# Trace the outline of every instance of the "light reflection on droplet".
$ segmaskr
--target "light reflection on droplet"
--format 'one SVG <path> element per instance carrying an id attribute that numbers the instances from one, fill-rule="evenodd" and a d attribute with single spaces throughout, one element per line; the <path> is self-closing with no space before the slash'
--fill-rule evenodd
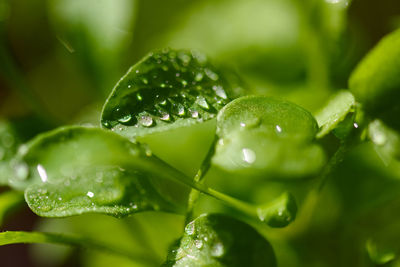
<path id="1" fill-rule="evenodd" d="M 282 131 L 281 127 L 279 125 L 275 125 L 277 126 L 275 127 L 277 132 L 281 133 Z"/>
<path id="2" fill-rule="evenodd" d="M 87 194 L 88 197 L 93 198 L 94 197 L 94 193 L 90 191 L 88 191 Z"/>
<path id="3" fill-rule="evenodd" d="M 353 124 L 354 128 L 358 128 L 360 126 L 356 123 Z"/>
<path id="4" fill-rule="evenodd" d="M 248 148 L 243 148 L 242 151 L 242 159 L 246 162 L 250 164 L 254 163 L 256 159 L 256 153 L 252 150 Z"/>
<path id="5" fill-rule="evenodd" d="M 37 166 L 37 170 L 42 181 L 43 182 L 47 182 L 48 179 L 46 170 L 44 168 L 42 165 L 38 164 Z"/>

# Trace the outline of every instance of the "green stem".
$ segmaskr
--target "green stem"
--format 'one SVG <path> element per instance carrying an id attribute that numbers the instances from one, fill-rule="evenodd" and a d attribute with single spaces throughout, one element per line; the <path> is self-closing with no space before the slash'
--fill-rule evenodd
<path id="1" fill-rule="evenodd" d="M 218 138 L 219 137 L 215 136 L 210 148 L 207 153 L 207 154 L 194 178 L 194 183 L 202 183 L 204 177 L 208 171 L 211 165 L 211 160 L 213 156 L 215 153 L 215 147 L 217 140 L 218 142 Z M 185 225 L 191 221 L 193 214 L 194 207 L 199 199 L 200 193 L 198 190 L 192 189 L 189 195 L 188 202 L 188 207 L 186 217 L 186 221 Z"/>
<path id="2" fill-rule="evenodd" d="M 88 239 L 84 238 L 69 236 L 63 234 L 59 234 L 39 232 L 8 231 L 0 233 L 0 246 L 3 245 L 23 243 L 48 243 L 55 244 L 66 245 L 85 248 L 97 250 L 106 252 L 114 254 L 128 258 L 135 262 L 139 262 L 144 264 L 147 266 L 157 266 L 153 259 L 144 256 L 131 251 L 124 251 L 119 248 L 114 248 L 107 245 L 98 243 Z"/>

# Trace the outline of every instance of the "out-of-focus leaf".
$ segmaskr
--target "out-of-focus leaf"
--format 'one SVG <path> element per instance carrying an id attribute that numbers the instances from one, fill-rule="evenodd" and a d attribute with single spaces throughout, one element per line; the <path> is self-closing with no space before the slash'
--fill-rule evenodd
<path id="1" fill-rule="evenodd" d="M 384 163 L 386 165 L 390 164 L 393 160 L 399 159 L 400 155 L 400 137 L 398 133 L 385 125 L 379 120 L 373 120 L 369 125 L 368 129 L 369 139 L 373 142 L 375 150 Z"/>
<path id="2" fill-rule="evenodd" d="M 186 225 L 184 234 L 175 247 L 170 252 L 167 261 L 163 266 L 228 266 L 232 267 L 237 266 L 276 266 L 276 260 L 274 252 L 269 242 L 250 226 L 242 222 L 227 216 L 218 214 L 204 214 Z"/>
<path id="3" fill-rule="evenodd" d="M 268 97 L 258 96 L 247 96 L 235 100 L 222 109 L 217 118 L 217 135 L 219 139 L 216 145 L 216 151 L 211 163 L 230 172 L 266 178 L 276 178 L 280 177 L 293 178 L 306 177 L 317 173 L 325 162 L 325 155 L 322 149 L 313 141 L 318 130 L 318 126 L 313 116 L 306 110 L 292 103 Z"/>
<path id="4" fill-rule="evenodd" d="M 124 136 L 131 137 L 141 136 L 156 132 L 166 131 L 175 128 L 194 124 L 209 120 L 215 117 L 218 111 L 236 95 L 234 91 L 224 79 L 208 62 L 204 55 L 194 52 L 168 49 L 151 53 L 141 61 L 132 67 L 128 72 L 117 84 L 104 106 L 101 120 L 103 127 L 108 128 Z"/>
<path id="5" fill-rule="evenodd" d="M 9 191 L 0 194 L 0 225 L 1 227 L 7 214 L 12 211 L 21 204 L 23 203 L 23 195 L 19 192 L 13 191 Z"/>
<path id="6" fill-rule="evenodd" d="M 332 96 L 331 98 L 325 106 L 317 113 L 315 117 L 321 130 L 317 134 L 317 138 L 320 138 L 324 136 L 334 129 L 340 122 L 344 120 L 348 113 L 354 108 L 355 102 L 354 96 L 348 91 L 341 91 Z"/>
<path id="7" fill-rule="evenodd" d="M 361 102 L 367 110 L 373 113 L 379 113 L 392 107 L 398 105 L 398 100 L 400 96 L 400 29 L 383 38 L 367 55 L 359 64 L 351 75 L 349 82 L 349 87 L 357 101 Z"/>
<path id="8" fill-rule="evenodd" d="M 369 257 L 375 264 L 379 264 L 380 265 L 385 264 L 395 259 L 396 257 L 396 252 L 389 248 L 386 248 L 380 244 L 371 239 L 369 239 L 366 244 L 366 249 Z"/>
<path id="9" fill-rule="evenodd" d="M 121 56 L 127 47 L 132 36 L 136 0 L 116 0 L 112 1 L 104 0 L 89 0 L 85 1 L 75 0 L 48 0 L 48 10 L 50 21 L 60 45 L 64 46 L 70 53 L 75 53 L 82 62 L 84 67 L 87 72 L 95 82 L 97 87 L 105 91 L 109 88 L 111 82 L 115 79 L 118 72 L 121 67 Z"/>
<path id="10" fill-rule="evenodd" d="M 162 181 L 167 175 L 162 169 L 169 166 L 151 154 L 150 150 L 139 144 L 132 143 L 116 134 L 96 128 L 72 127 L 66 127 L 42 134 L 20 149 L 14 164 L 15 176 L 10 182 L 11 186 L 21 189 L 25 189 L 25 199 L 32 210 L 39 215 L 50 217 L 63 217 L 90 212 L 103 213 L 115 216 L 122 216 L 141 211 L 152 210 L 179 211 L 175 204 L 182 203 L 177 200 L 185 196 L 178 185 Z M 177 196 L 173 194 L 174 190 L 181 192 Z M 166 190 L 170 187 L 174 187 L 172 190 Z"/>

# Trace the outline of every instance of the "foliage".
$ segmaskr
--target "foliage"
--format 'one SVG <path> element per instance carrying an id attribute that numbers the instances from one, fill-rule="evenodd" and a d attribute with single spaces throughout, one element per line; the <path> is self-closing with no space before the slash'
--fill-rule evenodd
<path id="1" fill-rule="evenodd" d="M 400 103 L 400 30 L 393 28 L 379 33 L 379 37 L 369 43 L 374 34 L 356 24 L 361 8 L 358 1 L 237 0 L 233 1 L 124 1 L 47 1 L 31 3 L 24 7 L 17 1 L 0 1 L 0 85 L 5 87 L 0 100 L 0 224 L 4 231 L 0 233 L 0 245 L 30 243 L 35 255 L 30 265 L 65 266 L 78 252 L 80 266 L 305 266 L 396 266 L 400 264 L 399 228 L 400 150 Z M 31 54 L 15 44 L 25 45 L 30 36 L 23 35 L 38 26 L 56 36 L 49 51 L 40 50 L 43 38 L 36 37 Z M 11 231 L 15 214 L 27 214 L 24 205 L 35 214 L 35 231 Z M 44 14 L 34 13 L 25 18 L 38 23 L 19 23 L 24 11 L 34 7 Z M 129 69 L 110 91 L 112 84 L 125 69 Z M 197 48 L 211 55 L 211 60 Z M 47 24 L 40 23 L 44 16 Z"/>

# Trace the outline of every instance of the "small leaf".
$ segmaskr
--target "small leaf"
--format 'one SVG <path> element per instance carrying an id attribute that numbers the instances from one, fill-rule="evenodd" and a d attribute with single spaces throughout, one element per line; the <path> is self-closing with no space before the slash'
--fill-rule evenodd
<path id="1" fill-rule="evenodd" d="M 398 104 L 398 100 L 400 96 L 400 30 L 397 30 L 383 38 L 367 55 L 359 64 L 351 75 L 349 82 L 349 87 L 356 98 L 356 100 L 364 104 L 365 108 L 370 112 L 377 113 L 390 108 Z"/>
<path id="2" fill-rule="evenodd" d="M 370 139 L 374 145 L 375 150 L 385 165 L 389 165 L 392 161 L 400 158 L 400 137 L 398 133 L 385 125 L 379 120 L 374 120 L 369 124 L 368 129 L 368 134 Z"/>
<path id="3" fill-rule="evenodd" d="M 190 52 L 182 50 L 171 50 L 168 49 L 151 53 L 131 68 L 125 76 L 118 82 L 104 106 L 101 121 L 103 127 L 110 129 L 124 136 L 131 137 L 141 136 L 155 132 L 165 131 L 171 129 L 205 121 L 214 118 L 219 110 L 234 97 L 233 91 L 217 71 L 209 64 L 204 56 L 196 52 Z"/>
<path id="4" fill-rule="evenodd" d="M 132 143 L 116 134 L 96 128 L 72 127 L 66 127 L 42 134 L 26 145 L 19 153 L 15 163 L 16 176 L 11 181 L 11 185 L 19 189 L 25 189 L 25 199 L 32 210 L 40 216 L 55 217 L 62 217 L 90 212 L 103 213 L 115 216 L 122 216 L 141 211 L 151 210 L 180 211 L 171 202 L 178 202 L 174 195 L 162 187 L 173 186 L 183 195 L 177 184 L 164 184 L 159 180 L 163 180 L 166 165 L 152 154 L 146 147 L 139 144 Z"/>
<path id="5" fill-rule="evenodd" d="M 349 112 L 354 108 L 355 102 L 354 96 L 348 91 L 340 91 L 333 96 L 331 98 L 327 104 L 318 112 L 315 117 L 321 130 L 317 133 L 317 138 L 321 138 L 333 130 L 340 122 L 344 120 Z"/>
<path id="6" fill-rule="evenodd" d="M 272 248 L 268 241 L 250 226 L 233 218 L 224 215 L 216 214 L 212 214 L 208 215 L 204 214 L 186 225 L 185 232 L 178 245 L 170 251 L 167 261 L 164 266 L 220 266 L 218 267 L 227 266 L 231 267 L 238 266 L 247 266 L 251 267 L 262 266 L 276 266 L 276 259 Z"/>
<path id="7" fill-rule="evenodd" d="M 314 138 L 318 130 L 317 122 L 309 112 L 292 103 L 268 97 L 256 96 L 248 96 L 234 100 L 219 112 L 217 119 L 217 135 L 219 139 L 216 146 L 216 152 L 212 160 L 213 164 L 226 170 L 247 176 L 254 176 L 266 178 L 275 176 L 289 178 L 305 177 L 317 173 L 325 162 L 325 156 L 323 151 L 318 145 L 313 143 Z"/>

